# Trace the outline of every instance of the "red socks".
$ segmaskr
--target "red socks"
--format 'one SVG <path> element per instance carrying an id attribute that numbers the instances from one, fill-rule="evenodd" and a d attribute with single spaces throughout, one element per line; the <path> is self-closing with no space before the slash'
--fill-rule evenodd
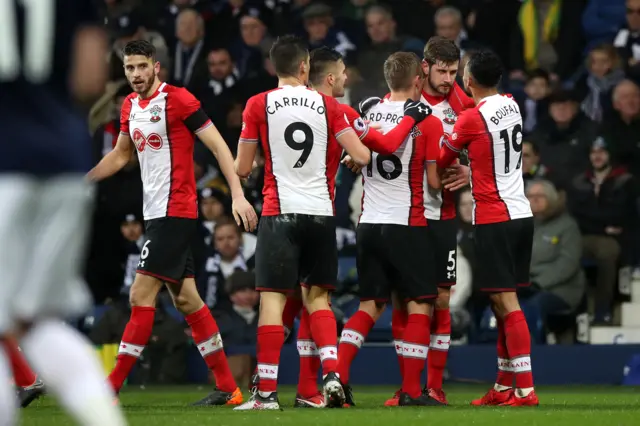
<path id="1" fill-rule="evenodd" d="M 282 319 L 283 323 L 285 336 L 285 340 L 288 338 L 290 333 L 293 328 L 294 321 L 302 309 L 303 303 L 301 299 L 289 297 L 286 301 L 283 311 Z"/>
<path id="2" fill-rule="evenodd" d="M 4 342 L 5 350 L 8 356 L 13 371 L 14 381 L 16 385 L 24 388 L 34 385 L 37 378 L 35 373 L 31 369 L 17 343 L 14 339 L 8 338 Z"/>
<path id="3" fill-rule="evenodd" d="M 312 337 L 318 349 L 320 358 L 322 364 L 323 376 L 331 372 L 335 372 L 337 365 L 337 327 L 334 315 L 331 310 L 319 310 L 310 315 L 310 326 Z"/>
<path id="4" fill-rule="evenodd" d="M 373 318 L 366 312 L 358 310 L 347 322 L 342 332 L 338 352 L 339 356 L 338 358 L 337 373 L 339 374 L 341 381 L 345 384 L 349 383 L 349 374 L 351 364 L 365 340 L 369 332 L 375 323 Z"/>
<path id="5" fill-rule="evenodd" d="M 115 367 L 108 378 L 115 392 L 118 393 L 131 370 L 142 353 L 146 344 L 151 336 L 154 321 L 155 307 L 138 307 L 134 306 L 131 310 L 131 315 L 123 334 Z"/>
<path id="6" fill-rule="evenodd" d="M 507 314 L 504 319 L 504 325 L 506 337 L 506 344 L 511 361 L 510 365 L 512 370 L 515 375 L 515 387 L 519 389 L 534 388 L 530 357 L 531 345 L 531 337 L 525 317 L 522 311 L 518 310 Z"/>
<path id="7" fill-rule="evenodd" d="M 408 317 L 408 313 L 403 310 L 395 310 L 395 308 L 392 312 L 392 335 L 394 340 L 394 344 L 396 352 L 399 365 L 400 375 L 402 379 L 404 376 L 404 363 L 402 354 L 403 348 L 403 336 L 407 325 Z"/>
<path id="8" fill-rule="evenodd" d="M 498 364 L 498 371 L 496 383 L 498 385 L 510 388 L 513 386 L 513 382 L 514 376 L 507 346 L 504 321 L 496 315 L 497 326 L 498 330 L 497 350 Z"/>
<path id="9" fill-rule="evenodd" d="M 299 355 L 300 365 L 297 393 L 304 398 L 310 398 L 316 395 L 318 391 L 317 386 L 318 371 L 321 365 L 318 351 L 316 346 L 312 339 L 310 327 L 310 317 L 307 309 L 302 309 L 297 339 L 297 347 Z"/>
<path id="10" fill-rule="evenodd" d="M 427 364 L 427 388 L 432 389 L 442 389 L 443 383 L 443 376 L 447 361 L 448 351 L 450 344 L 451 323 L 450 310 L 448 309 L 434 309 L 431 327 L 430 349 Z"/>
<path id="11" fill-rule="evenodd" d="M 234 392 L 237 387 L 235 380 L 229 368 L 223 348 L 223 344 L 217 324 L 206 304 L 199 310 L 185 317 L 191 329 L 193 338 L 201 355 L 205 361 L 209 369 L 213 371 L 216 383 L 216 387 L 223 392 Z"/>
<path id="12" fill-rule="evenodd" d="M 278 369 L 281 349 L 284 343 L 284 333 L 283 326 L 279 325 L 267 325 L 265 326 L 259 326 L 257 332 L 257 356 L 259 380 L 258 391 L 268 393 L 277 391 Z"/>
<path id="13" fill-rule="evenodd" d="M 410 314 L 408 318 L 407 326 L 403 338 L 403 351 L 404 373 L 402 384 L 402 391 L 413 398 L 418 398 L 421 393 L 421 379 L 428 353 L 430 338 L 430 316 L 419 314 Z"/>

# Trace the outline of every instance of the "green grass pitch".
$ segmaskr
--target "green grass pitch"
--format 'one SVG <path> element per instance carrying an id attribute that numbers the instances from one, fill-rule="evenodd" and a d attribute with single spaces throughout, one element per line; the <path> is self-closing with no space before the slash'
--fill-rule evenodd
<path id="1" fill-rule="evenodd" d="M 130 388 L 121 394 L 121 401 L 131 426 L 203 426 L 207 425 L 224 426 L 248 425 L 267 426 L 300 426 L 323 425 L 356 426 L 469 425 L 509 425 L 518 426 L 539 425 L 548 426 L 593 425 L 604 426 L 608 425 L 627 426 L 640 425 L 640 389 L 624 387 L 539 387 L 537 393 L 541 402 L 541 407 L 512 408 L 476 407 L 469 406 L 470 400 L 482 395 L 487 386 L 450 385 L 446 387 L 450 403 L 449 407 L 404 408 L 400 407 L 388 408 L 381 406 L 394 390 L 390 388 L 374 387 L 360 387 L 354 389 L 357 407 L 349 409 L 292 409 L 294 388 L 283 386 L 279 393 L 280 401 L 284 410 L 276 412 L 233 412 L 230 407 L 195 408 L 188 405 L 205 395 L 209 389 L 192 386 L 182 387 L 140 389 Z M 58 407 L 51 397 L 45 397 L 21 412 L 21 426 L 57 426 L 74 424 Z"/>

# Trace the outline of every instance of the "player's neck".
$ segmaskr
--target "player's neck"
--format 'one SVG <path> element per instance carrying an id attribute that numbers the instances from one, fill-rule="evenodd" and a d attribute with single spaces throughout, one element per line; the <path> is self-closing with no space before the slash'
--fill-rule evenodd
<path id="1" fill-rule="evenodd" d="M 304 86 L 304 84 L 300 78 L 296 77 L 279 77 L 278 82 L 278 87 L 289 86 L 295 87 L 296 86 Z"/>
<path id="2" fill-rule="evenodd" d="M 332 97 L 333 93 L 332 89 L 328 86 L 323 84 L 324 85 L 313 86 L 312 88 L 318 92 L 327 96 Z"/>
<path id="3" fill-rule="evenodd" d="M 139 98 L 142 99 L 146 99 L 150 97 L 157 91 L 159 87 L 162 83 L 156 78 L 154 82 L 146 93 L 142 94 L 139 94 Z"/>
<path id="4" fill-rule="evenodd" d="M 472 96 L 474 101 L 476 105 L 484 99 L 490 96 L 496 95 L 499 93 L 498 92 L 497 88 L 490 88 L 486 89 L 474 89 L 472 92 Z"/>
<path id="5" fill-rule="evenodd" d="M 422 91 L 432 98 L 441 99 L 445 97 L 443 94 L 433 89 L 429 83 L 425 81 L 423 86 Z"/>
<path id="6" fill-rule="evenodd" d="M 400 91 L 402 90 L 396 91 L 391 91 L 390 95 L 389 100 L 393 102 L 397 102 L 401 101 L 403 102 L 411 98 L 414 94 L 414 90 L 412 89 L 413 90 Z"/>

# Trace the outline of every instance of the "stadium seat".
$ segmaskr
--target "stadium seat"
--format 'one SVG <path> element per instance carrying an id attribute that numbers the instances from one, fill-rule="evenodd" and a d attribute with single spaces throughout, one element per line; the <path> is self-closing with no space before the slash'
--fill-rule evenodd
<path id="1" fill-rule="evenodd" d="M 95 325 L 104 315 L 112 306 L 100 304 L 94 306 L 90 312 L 83 318 L 82 322 L 81 329 L 84 333 L 88 333 Z"/>
<path id="2" fill-rule="evenodd" d="M 527 321 L 532 340 L 535 343 L 539 344 L 544 343 L 545 339 L 544 329 L 541 316 L 538 309 L 527 305 L 525 301 L 521 306 L 523 312 Z M 495 342 L 498 336 L 496 319 L 490 307 L 487 307 L 483 314 L 477 334 L 476 338 L 479 343 L 484 343 Z"/>

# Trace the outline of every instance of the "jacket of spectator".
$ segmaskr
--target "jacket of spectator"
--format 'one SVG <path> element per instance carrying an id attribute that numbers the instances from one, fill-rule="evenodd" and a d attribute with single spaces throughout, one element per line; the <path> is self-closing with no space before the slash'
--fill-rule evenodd
<path id="1" fill-rule="evenodd" d="M 625 12 L 626 14 L 625 0 L 589 0 L 588 4 L 582 17 L 582 27 L 587 43 L 587 50 L 600 43 L 612 41 L 621 27 L 625 24 Z"/>
<path id="2" fill-rule="evenodd" d="M 594 173 L 590 170 L 577 176 L 572 182 L 568 196 L 570 203 L 570 210 L 576 219 L 583 234 L 596 235 L 607 235 L 606 228 L 611 227 L 628 229 L 636 218 L 636 208 L 632 175 L 623 167 L 617 167 L 612 169 L 601 184 L 597 195 L 595 190 Z"/>
<path id="3" fill-rule="evenodd" d="M 531 271 L 531 283 L 535 283 L 540 290 L 549 292 L 564 300 L 573 310 L 578 307 L 583 297 L 585 289 L 585 278 L 581 266 L 581 260 L 582 248 L 580 231 L 574 219 L 562 207 L 557 205 L 557 199 L 555 203 L 549 203 L 549 207 L 546 213 L 536 218 L 532 249 Z"/>

